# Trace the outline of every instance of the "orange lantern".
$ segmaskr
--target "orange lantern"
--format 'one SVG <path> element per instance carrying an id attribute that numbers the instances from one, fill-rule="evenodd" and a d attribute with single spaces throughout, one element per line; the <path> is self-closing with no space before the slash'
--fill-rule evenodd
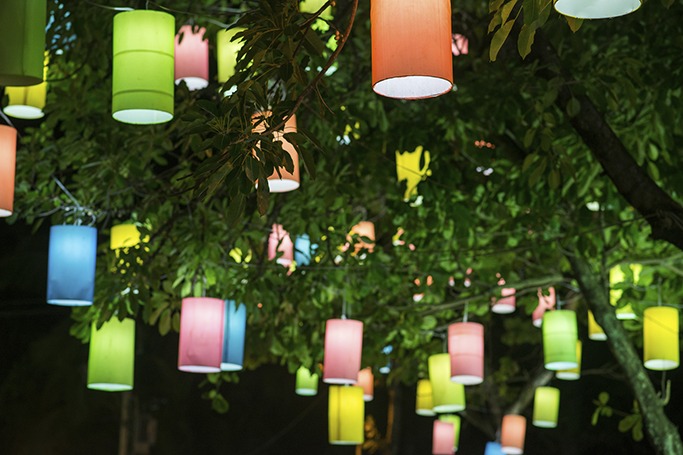
<path id="1" fill-rule="evenodd" d="M 277 167 L 268 178 L 268 183 L 270 192 L 278 193 L 296 190 L 300 185 L 299 160 L 298 154 L 292 143 L 283 138 L 285 133 L 297 133 L 296 115 L 292 115 L 285 123 L 283 130 L 274 132 L 274 139 L 280 142 L 283 150 L 290 156 L 294 166 L 292 172 L 287 171 L 284 167 Z M 262 134 L 268 127 L 268 123 L 272 121 L 272 113 L 269 111 L 254 114 L 251 121 L 256 125 L 253 130 L 256 133 Z"/>
<path id="2" fill-rule="evenodd" d="M 504 416 L 502 421 L 501 436 L 501 444 L 503 453 L 508 454 L 522 454 L 524 451 L 524 447 L 526 428 L 526 418 L 522 416 L 510 414 Z"/>
<path id="3" fill-rule="evenodd" d="M 17 131 L 13 128 L 5 125 L 0 125 L 0 217 L 7 217 L 12 215 L 13 211 L 14 188 L 15 182 L 16 150 Z"/>
<path id="4" fill-rule="evenodd" d="M 371 367 L 367 367 L 359 371 L 357 385 L 363 388 L 363 397 L 364 401 L 372 401 L 374 397 L 374 376 Z"/>
<path id="5" fill-rule="evenodd" d="M 374 249 L 375 233 L 375 227 L 373 222 L 369 221 L 361 221 L 351 229 L 349 236 L 356 235 L 370 239 L 370 242 L 366 242 L 361 239 L 354 245 L 354 254 L 357 254 L 363 248 L 367 250 L 372 253 Z"/>

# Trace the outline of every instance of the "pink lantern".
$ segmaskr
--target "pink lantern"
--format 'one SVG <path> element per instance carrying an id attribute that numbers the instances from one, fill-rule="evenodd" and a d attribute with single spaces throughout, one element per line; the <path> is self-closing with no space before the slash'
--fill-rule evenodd
<path id="1" fill-rule="evenodd" d="M 357 384 L 361 361 L 363 333 L 363 323 L 359 321 L 346 319 L 331 319 L 326 322 L 324 353 L 323 381 L 332 384 Z"/>
<path id="2" fill-rule="evenodd" d="M 448 350 L 450 355 L 451 365 L 451 381 L 460 383 L 466 385 L 475 385 L 483 382 L 484 372 L 484 328 L 482 324 L 470 322 L 464 322 L 451 324 L 448 330 Z"/>
<path id="3" fill-rule="evenodd" d="M 209 45 L 208 40 L 204 39 L 205 28 L 197 28 L 195 33 L 192 26 L 188 25 L 184 25 L 180 29 L 175 38 L 175 84 L 185 81 L 189 90 L 198 90 L 207 87 L 209 83 Z"/>
<path id="4" fill-rule="evenodd" d="M 501 293 L 501 298 L 494 302 L 491 308 L 491 311 L 498 314 L 509 314 L 515 311 L 516 307 L 516 290 L 513 288 L 502 288 Z"/>
<path id="5" fill-rule="evenodd" d="M 554 287 L 550 287 L 548 296 L 544 295 L 542 289 L 539 287 L 537 293 L 539 301 L 537 308 L 533 311 L 532 316 L 532 322 L 535 327 L 541 327 L 544 313 L 548 310 L 551 310 L 555 308 L 556 300 L 556 296 Z"/>
<path id="6" fill-rule="evenodd" d="M 433 426 L 433 438 L 432 455 L 453 455 L 455 452 L 454 448 L 455 434 L 455 429 L 453 423 L 435 420 Z"/>
<path id="7" fill-rule="evenodd" d="M 287 231 L 283 229 L 282 225 L 278 224 L 273 224 L 272 230 L 269 237 L 268 248 L 268 259 L 273 261 L 277 256 L 279 252 L 283 254 L 275 260 L 277 263 L 287 267 L 292 263 L 294 255 L 294 245 Z"/>
<path id="8" fill-rule="evenodd" d="M 457 34 L 453 34 L 452 45 L 452 52 L 454 56 L 464 55 L 468 55 L 468 39 L 463 35 L 455 33 Z"/>
<path id="9" fill-rule="evenodd" d="M 374 396 L 374 376 L 370 367 L 368 367 L 361 370 L 358 375 L 358 379 L 357 386 L 363 387 L 363 397 L 364 401 L 368 402 L 373 400 Z"/>
<path id="10" fill-rule="evenodd" d="M 182 371 L 200 373 L 220 372 L 222 354 L 224 323 L 224 312 L 225 304 L 224 300 L 213 298 L 199 297 L 201 298 L 183 298 L 180 325 L 178 368 Z"/>

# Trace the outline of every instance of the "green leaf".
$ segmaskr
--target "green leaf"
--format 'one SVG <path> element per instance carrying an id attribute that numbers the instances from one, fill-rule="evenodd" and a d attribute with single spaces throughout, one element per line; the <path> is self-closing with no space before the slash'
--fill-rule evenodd
<path id="1" fill-rule="evenodd" d="M 212 409 L 218 413 L 225 414 L 229 409 L 229 405 L 226 399 L 220 394 L 216 394 L 212 401 Z"/>
<path id="2" fill-rule="evenodd" d="M 170 309 L 166 309 L 162 314 L 160 318 L 158 327 L 159 333 L 163 336 L 170 332 L 171 326 L 171 313 Z"/>
<path id="3" fill-rule="evenodd" d="M 437 325 L 437 319 L 433 316 L 429 315 L 424 317 L 422 322 L 421 329 L 426 331 L 431 330 Z"/>
<path id="4" fill-rule="evenodd" d="M 503 25 L 494 35 L 491 42 L 490 51 L 490 55 L 489 57 L 491 61 L 495 61 L 499 52 L 506 40 L 514 24 L 514 18 Z"/>
<path id="5" fill-rule="evenodd" d="M 503 6 L 503 7 L 501 11 L 501 22 L 504 23 L 508 20 L 513 9 L 516 5 L 517 4 L 517 0 L 512 0 Z"/>
<path id="6" fill-rule="evenodd" d="M 572 97 L 568 102 L 566 106 L 566 110 L 567 114 L 570 118 L 576 117 L 579 113 L 581 107 L 579 102 L 576 98 Z"/>
<path id="7" fill-rule="evenodd" d="M 601 409 L 599 408 L 597 408 L 594 412 L 591 419 L 591 423 L 594 427 L 595 426 L 597 425 Z"/>
<path id="8" fill-rule="evenodd" d="M 641 416 L 632 414 L 625 417 L 619 422 L 618 426 L 618 430 L 623 433 L 624 433 L 630 430 L 636 424 L 640 417 Z"/>
<path id="9" fill-rule="evenodd" d="M 642 418 L 641 416 L 633 427 L 632 432 L 632 436 L 634 440 L 638 442 L 643 440 L 644 435 L 643 434 L 643 427 Z"/>
<path id="10" fill-rule="evenodd" d="M 651 176 L 655 181 L 659 180 L 660 176 L 659 170 L 657 166 L 652 161 L 648 161 L 648 170 Z"/>
<path id="11" fill-rule="evenodd" d="M 537 154 L 533 153 L 528 154 L 523 161 L 522 172 L 526 172 L 527 170 L 535 160 L 537 156 Z M 525 135 L 525 139 L 526 141 L 526 137 Z"/>
<path id="12" fill-rule="evenodd" d="M 558 188 L 560 183 L 560 175 L 557 169 L 552 169 L 549 174 L 548 178 L 548 182 L 550 189 L 554 190 Z"/>
<path id="13" fill-rule="evenodd" d="M 583 23 L 583 19 L 571 17 L 569 16 L 564 16 L 572 32 L 577 32 L 581 27 Z"/>
<path id="14" fill-rule="evenodd" d="M 503 4 L 504 0 L 490 0 L 489 5 L 489 12 L 491 13 L 498 10 L 501 6 Z"/>
<path id="15" fill-rule="evenodd" d="M 609 399 L 609 394 L 606 392 L 601 392 L 598 397 L 599 402 L 604 405 L 608 403 Z"/>
<path id="16" fill-rule="evenodd" d="M 535 35 L 537 27 L 535 22 L 529 25 L 526 24 L 522 26 L 518 38 L 518 51 L 520 55 L 523 59 L 530 53 L 532 45 L 534 41 Z"/>

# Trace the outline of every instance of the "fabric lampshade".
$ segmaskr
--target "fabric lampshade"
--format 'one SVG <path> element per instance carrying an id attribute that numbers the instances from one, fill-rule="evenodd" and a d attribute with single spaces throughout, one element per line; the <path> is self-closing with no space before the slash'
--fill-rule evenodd
<path id="1" fill-rule="evenodd" d="M 233 300 L 225 300 L 223 340 L 221 368 L 222 371 L 240 371 L 243 367 L 246 325 L 246 307 L 242 304 L 238 304 Z"/>
<path id="2" fill-rule="evenodd" d="M 125 223 L 112 226 L 110 233 L 110 249 L 115 250 L 134 247 L 141 243 L 141 235 L 136 225 L 131 223 Z"/>
<path id="3" fill-rule="evenodd" d="M 435 97 L 450 91 L 453 85 L 452 58 L 451 2 L 447 0 L 423 0 L 419 2 L 408 0 L 372 0 L 371 5 L 372 77 L 373 90 L 380 95 L 392 98 L 409 99 L 417 99 Z"/>
<path id="4" fill-rule="evenodd" d="M 461 426 L 461 420 L 460 416 L 449 414 L 439 416 L 439 421 L 451 423 L 453 425 L 454 431 L 453 452 L 457 451 L 459 443 L 460 430 Z"/>
<path id="5" fill-rule="evenodd" d="M 373 252 L 375 243 L 375 227 L 373 222 L 369 221 L 360 221 L 359 223 L 352 227 L 349 236 L 357 235 L 359 238 L 354 247 L 354 253 L 356 254 L 362 250 L 360 249 L 366 249 L 370 252 Z M 364 237 L 370 240 L 369 242 L 364 241 L 362 238 Z"/>
<path id="6" fill-rule="evenodd" d="M 582 342 L 577 339 L 576 348 L 577 367 L 572 369 L 564 370 L 560 370 L 556 372 L 556 378 L 564 380 L 576 380 L 580 379 L 581 373 L 582 347 Z"/>
<path id="7" fill-rule="evenodd" d="M 303 13 L 315 13 L 326 4 L 327 0 L 304 0 L 300 2 L 299 11 Z M 331 20 L 332 16 L 331 7 L 328 7 L 321 13 L 320 17 L 326 19 Z"/>
<path id="8" fill-rule="evenodd" d="M 432 386 L 429 379 L 420 379 L 417 384 L 416 397 L 416 414 L 423 416 L 435 416 L 432 394 Z"/>
<path id="9" fill-rule="evenodd" d="M 363 397 L 364 401 L 368 402 L 373 400 L 374 396 L 374 376 L 371 368 L 367 367 L 359 371 L 357 385 L 363 388 Z"/>
<path id="10" fill-rule="evenodd" d="M 218 74 L 218 83 L 224 83 L 235 74 L 238 53 L 244 43 L 242 39 L 233 40 L 236 34 L 246 30 L 242 28 L 232 28 L 228 30 L 222 30 L 217 33 L 217 52 Z"/>
<path id="11" fill-rule="evenodd" d="M 555 290 L 554 287 L 549 287 L 549 295 L 544 294 L 541 288 L 538 289 L 538 303 L 537 308 L 533 311 L 532 316 L 532 324 L 536 327 L 541 327 L 542 325 L 543 316 L 547 310 L 551 310 L 555 308 L 556 300 Z"/>
<path id="12" fill-rule="evenodd" d="M 592 312 L 589 309 L 588 314 L 588 333 L 589 339 L 597 341 L 603 341 L 607 340 L 607 336 L 602 328 L 596 321 Z"/>
<path id="13" fill-rule="evenodd" d="M 295 394 L 303 396 L 313 396 L 317 395 L 318 389 L 318 383 L 319 377 L 317 373 L 312 373 L 308 368 L 301 366 L 297 371 L 296 375 Z"/>
<path id="14" fill-rule="evenodd" d="M 428 361 L 430 382 L 432 386 L 433 410 L 437 413 L 459 412 L 466 408 L 465 393 L 463 384 L 451 381 L 450 363 L 450 355 L 447 353 L 431 355 Z"/>
<path id="15" fill-rule="evenodd" d="M 268 183 L 270 192 L 279 193 L 292 191 L 297 189 L 300 185 L 299 160 L 298 153 L 292 144 L 284 138 L 284 134 L 297 132 L 296 116 L 292 115 L 285 123 L 283 131 L 274 132 L 274 139 L 280 142 L 283 150 L 288 154 L 294 164 L 292 172 L 287 171 L 284 167 L 277 167 L 268 178 Z M 256 124 L 253 131 L 257 133 L 262 133 L 266 130 L 268 125 L 272 120 L 271 112 L 267 111 L 256 114 L 252 117 L 252 121 Z"/>
<path id="16" fill-rule="evenodd" d="M 275 259 L 277 263 L 287 267 L 292 263 L 294 255 L 294 246 L 288 232 L 279 224 L 273 224 L 268 243 L 268 259 L 273 260 Z"/>
<path id="17" fill-rule="evenodd" d="M 520 415 L 508 414 L 503 417 L 501 431 L 501 444 L 502 452 L 506 454 L 521 454 L 524 452 L 524 448 L 526 429 L 526 418 Z"/>
<path id="18" fill-rule="evenodd" d="M 575 368 L 578 366 L 576 355 L 577 331 L 576 313 L 569 310 L 557 310 L 545 313 L 542 326 L 543 334 L 543 345 L 545 364 L 545 368 L 549 370 L 565 370 Z"/>
<path id="19" fill-rule="evenodd" d="M 560 393 L 559 389 L 552 387 L 537 387 L 535 391 L 534 401 L 533 416 L 532 422 L 534 426 L 545 428 L 553 428 L 557 427 L 558 417 L 559 411 Z"/>
<path id="20" fill-rule="evenodd" d="M 329 443 L 335 445 L 357 445 L 364 443 L 364 408 L 363 391 L 362 387 L 354 386 L 329 386 L 328 416 Z"/>
<path id="21" fill-rule="evenodd" d="M 324 353 L 323 382 L 334 384 L 356 384 L 360 368 L 362 351 L 363 331 L 363 322 L 347 319 L 331 319 L 326 322 Z"/>
<path id="22" fill-rule="evenodd" d="M 113 91 L 112 106 L 113 118 L 120 122 L 134 124 L 155 124 L 167 122 L 173 118 L 174 108 L 174 50 L 175 20 L 173 16 L 163 12 L 147 10 L 136 10 L 119 13 L 114 16 L 113 35 Z"/>
<path id="23" fill-rule="evenodd" d="M 311 245 L 310 237 L 306 234 L 302 234 L 295 238 L 294 247 L 294 259 L 297 264 L 301 266 L 306 266 L 310 265 L 312 255 L 314 254 L 314 251 L 317 247 L 317 245 Z"/>
<path id="24" fill-rule="evenodd" d="M 626 15 L 638 9 L 642 5 L 641 0 L 555 0 L 554 5 L 556 10 L 563 15 L 581 19 L 600 19 L 611 18 Z"/>
<path id="25" fill-rule="evenodd" d="M 439 420 L 435 420 L 433 424 L 433 436 L 432 455 L 452 455 L 455 453 L 454 446 L 455 431 L 454 426 L 451 422 L 447 422 Z"/>
<path id="26" fill-rule="evenodd" d="M 504 455 L 504 453 L 500 444 L 500 443 L 491 441 L 486 443 L 484 455 Z"/>
<path id="27" fill-rule="evenodd" d="M 0 5 L 0 16 L 3 20 L 0 29 L 0 85 L 11 86 L 29 86 L 43 83 L 43 75 L 47 10 L 47 0 L 1 0 Z"/>
<path id="28" fill-rule="evenodd" d="M 623 289 L 612 289 L 617 285 L 625 281 L 626 280 L 626 276 L 620 265 L 611 268 L 609 272 L 610 290 L 610 302 L 613 306 L 617 307 L 616 312 L 617 319 L 624 320 L 636 319 L 637 317 L 630 303 L 618 307 L 618 302 L 621 298 L 623 294 Z M 633 282 L 637 283 L 642 268 L 642 264 L 630 264 L 628 266 L 633 276 Z"/>
<path id="29" fill-rule="evenodd" d="M 9 101 L 7 106 L 3 108 L 3 112 L 11 117 L 30 120 L 39 119 L 45 116 L 43 110 L 46 104 L 47 86 L 47 82 L 43 82 L 34 86 L 22 87 L 6 87 L 5 92 L 8 95 Z"/>
<path id="30" fill-rule="evenodd" d="M 97 231 L 95 227 L 70 225 L 57 225 L 50 228 L 48 263 L 47 302 L 50 304 L 68 306 L 87 306 L 93 303 L 95 280 L 95 273 L 97 242 Z"/>
<path id="31" fill-rule="evenodd" d="M 678 309 L 671 307 L 661 306 L 647 308 L 644 312 L 643 345 L 644 351 L 644 365 L 647 369 L 660 371 L 676 369 L 679 365 L 679 314 Z"/>
<path id="32" fill-rule="evenodd" d="M 509 314 L 515 311 L 516 307 L 516 289 L 512 288 L 501 288 L 501 298 L 497 299 L 493 304 L 491 308 L 491 312 L 498 314 Z"/>
<path id="33" fill-rule="evenodd" d="M 87 387 L 91 389 L 115 392 L 132 390 L 134 381 L 135 343 L 135 320 L 127 318 L 121 321 L 115 318 L 104 323 L 100 329 L 96 329 L 96 323 L 92 324 L 89 352 L 87 380 Z"/>
<path id="34" fill-rule="evenodd" d="M 191 297 L 182 299 L 179 344 L 178 369 L 185 372 L 202 373 L 212 373 L 221 371 L 224 324 L 225 303 L 222 299 L 202 297 L 197 298 Z"/>
<path id="35" fill-rule="evenodd" d="M 16 153 L 17 130 L 9 126 L 0 125 L 0 217 L 7 217 L 12 215 L 15 187 Z"/>
<path id="36" fill-rule="evenodd" d="M 184 81 L 189 90 L 199 90 L 205 88 L 209 85 L 209 45 L 208 40 L 204 38 L 206 30 L 204 27 L 199 28 L 195 28 L 190 25 L 184 25 L 180 29 L 175 38 L 175 83 L 179 84 Z"/>
<path id="37" fill-rule="evenodd" d="M 475 385 L 483 382 L 484 372 L 484 328 L 482 324 L 472 322 L 452 323 L 448 329 L 448 348 L 451 364 L 450 368 L 451 376 L 451 381 L 458 382 L 465 385 Z"/>

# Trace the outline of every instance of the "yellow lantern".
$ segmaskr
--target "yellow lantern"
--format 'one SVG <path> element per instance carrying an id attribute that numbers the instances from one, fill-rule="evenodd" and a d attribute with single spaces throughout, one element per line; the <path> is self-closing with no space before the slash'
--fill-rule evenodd
<path id="1" fill-rule="evenodd" d="M 532 425 L 543 428 L 555 428 L 557 425 L 559 410 L 560 393 L 559 389 L 552 387 L 537 387 L 535 391 L 533 417 Z"/>
<path id="2" fill-rule="evenodd" d="M 235 74 L 238 53 L 243 45 L 243 39 L 234 39 L 235 35 L 246 30 L 243 28 L 230 28 L 232 29 L 219 31 L 217 35 L 217 48 L 218 70 L 218 83 L 224 83 Z"/>
<path id="3" fill-rule="evenodd" d="M 607 336 L 602 328 L 596 321 L 592 312 L 589 309 L 588 314 L 588 333 L 589 339 L 597 341 L 605 341 L 607 338 Z"/>
<path id="4" fill-rule="evenodd" d="M 429 375 L 432 387 L 434 411 L 437 413 L 443 413 L 463 411 L 466 407 L 464 385 L 460 383 L 452 382 L 450 368 L 450 356 L 447 352 L 430 356 L 428 360 L 429 366 Z"/>
<path id="5" fill-rule="evenodd" d="M 582 342 L 579 340 L 577 340 L 576 347 L 576 351 L 577 367 L 575 368 L 564 370 L 560 370 L 556 372 L 556 378 L 564 380 L 578 380 L 581 375 L 581 369 L 582 347 Z"/>
<path id="6" fill-rule="evenodd" d="M 616 266 L 610 269 L 609 276 L 610 288 L 625 281 L 626 278 L 621 266 Z M 630 303 L 616 309 L 616 317 L 621 320 L 636 319 L 636 316 Z M 610 302 L 612 306 L 617 306 L 618 301 L 621 299 L 623 293 L 623 289 L 610 289 Z M 640 273 L 642 269 L 642 265 L 638 264 L 630 264 L 629 267 L 633 276 L 633 282 L 637 283 Z"/>
<path id="7" fill-rule="evenodd" d="M 417 384 L 416 399 L 416 414 L 423 416 L 434 416 L 432 393 L 432 386 L 429 379 L 420 379 Z"/>
<path id="8" fill-rule="evenodd" d="M 649 369 L 659 371 L 676 369 L 679 365 L 679 314 L 676 308 L 664 306 L 648 307 L 644 312 L 643 344 L 644 354 L 644 366 Z"/>
<path id="9" fill-rule="evenodd" d="M 328 419 L 329 443 L 335 445 L 357 445 L 364 443 L 364 411 L 363 388 L 358 386 L 329 386 Z"/>

